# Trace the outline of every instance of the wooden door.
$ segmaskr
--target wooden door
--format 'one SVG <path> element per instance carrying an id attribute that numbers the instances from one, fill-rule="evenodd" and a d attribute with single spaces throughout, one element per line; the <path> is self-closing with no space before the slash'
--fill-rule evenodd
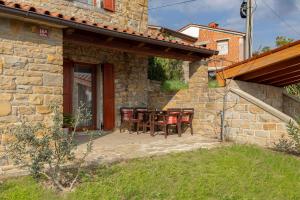
<path id="1" fill-rule="evenodd" d="M 114 66 L 111 64 L 103 64 L 103 127 L 105 131 L 109 131 L 114 129 L 115 127 L 115 95 L 114 76 Z"/>
<path id="2" fill-rule="evenodd" d="M 63 113 L 66 115 L 71 115 L 72 113 L 72 94 L 73 76 L 73 71 L 74 63 L 70 61 L 66 60 L 64 60 L 63 67 Z"/>

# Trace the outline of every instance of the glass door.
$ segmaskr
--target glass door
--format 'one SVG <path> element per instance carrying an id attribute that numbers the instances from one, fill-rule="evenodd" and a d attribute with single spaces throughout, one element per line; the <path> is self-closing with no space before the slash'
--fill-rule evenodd
<path id="1" fill-rule="evenodd" d="M 97 90 L 96 85 L 96 68 L 92 65 L 79 64 L 75 64 L 74 66 L 73 77 L 73 81 L 72 104 L 72 111 L 74 115 L 79 107 L 79 106 L 84 105 L 86 109 L 87 107 L 87 112 L 91 114 L 92 118 L 88 120 L 83 121 L 79 126 L 80 128 L 84 128 L 95 129 L 96 127 L 96 123 L 97 119 L 96 114 L 97 109 L 96 106 L 96 101 L 97 93 L 96 95 Z"/>

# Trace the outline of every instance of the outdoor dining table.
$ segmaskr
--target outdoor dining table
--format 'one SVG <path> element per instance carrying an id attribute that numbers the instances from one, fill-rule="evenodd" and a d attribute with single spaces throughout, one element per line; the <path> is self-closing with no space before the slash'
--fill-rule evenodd
<path id="1" fill-rule="evenodd" d="M 167 113 L 167 111 L 165 110 L 156 110 L 152 111 L 149 111 L 150 123 L 150 135 L 153 136 L 154 136 L 155 128 L 154 122 L 160 120 L 164 120 L 163 118 Z"/>

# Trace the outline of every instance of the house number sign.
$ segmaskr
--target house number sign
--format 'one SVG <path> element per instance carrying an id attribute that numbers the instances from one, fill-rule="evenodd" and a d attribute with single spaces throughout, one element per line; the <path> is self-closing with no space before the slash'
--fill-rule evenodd
<path id="1" fill-rule="evenodd" d="M 41 26 L 39 30 L 39 35 L 42 37 L 48 38 L 49 34 L 49 30 L 45 28 L 41 28 Z"/>

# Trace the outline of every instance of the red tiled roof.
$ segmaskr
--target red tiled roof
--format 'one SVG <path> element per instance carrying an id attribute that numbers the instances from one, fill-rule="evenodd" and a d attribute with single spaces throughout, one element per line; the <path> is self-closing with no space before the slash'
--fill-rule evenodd
<path id="1" fill-rule="evenodd" d="M 90 26 L 113 31 L 121 33 L 125 33 L 125 34 L 138 36 L 146 38 L 150 38 L 155 40 L 162 41 L 170 43 L 177 44 L 184 46 L 197 48 L 206 50 L 210 50 L 211 49 L 201 47 L 198 45 L 190 44 L 185 42 L 173 40 L 165 37 L 160 36 L 162 35 L 157 35 L 146 33 L 137 32 L 133 30 L 129 29 L 123 29 L 121 28 L 99 23 L 94 23 L 84 19 L 78 18 L 75 16 L 67 16 L 57 12 L 53 12 L 47 9 L 43 8 L 38 8 L 28 4 L 22 3 L 17 3 L 6 0 L 0 0 L 0 7 L 5 7 L 28 12 L 50 17 L 57 18 L 68 21 L 80 24 L 82 24 Z"/>

